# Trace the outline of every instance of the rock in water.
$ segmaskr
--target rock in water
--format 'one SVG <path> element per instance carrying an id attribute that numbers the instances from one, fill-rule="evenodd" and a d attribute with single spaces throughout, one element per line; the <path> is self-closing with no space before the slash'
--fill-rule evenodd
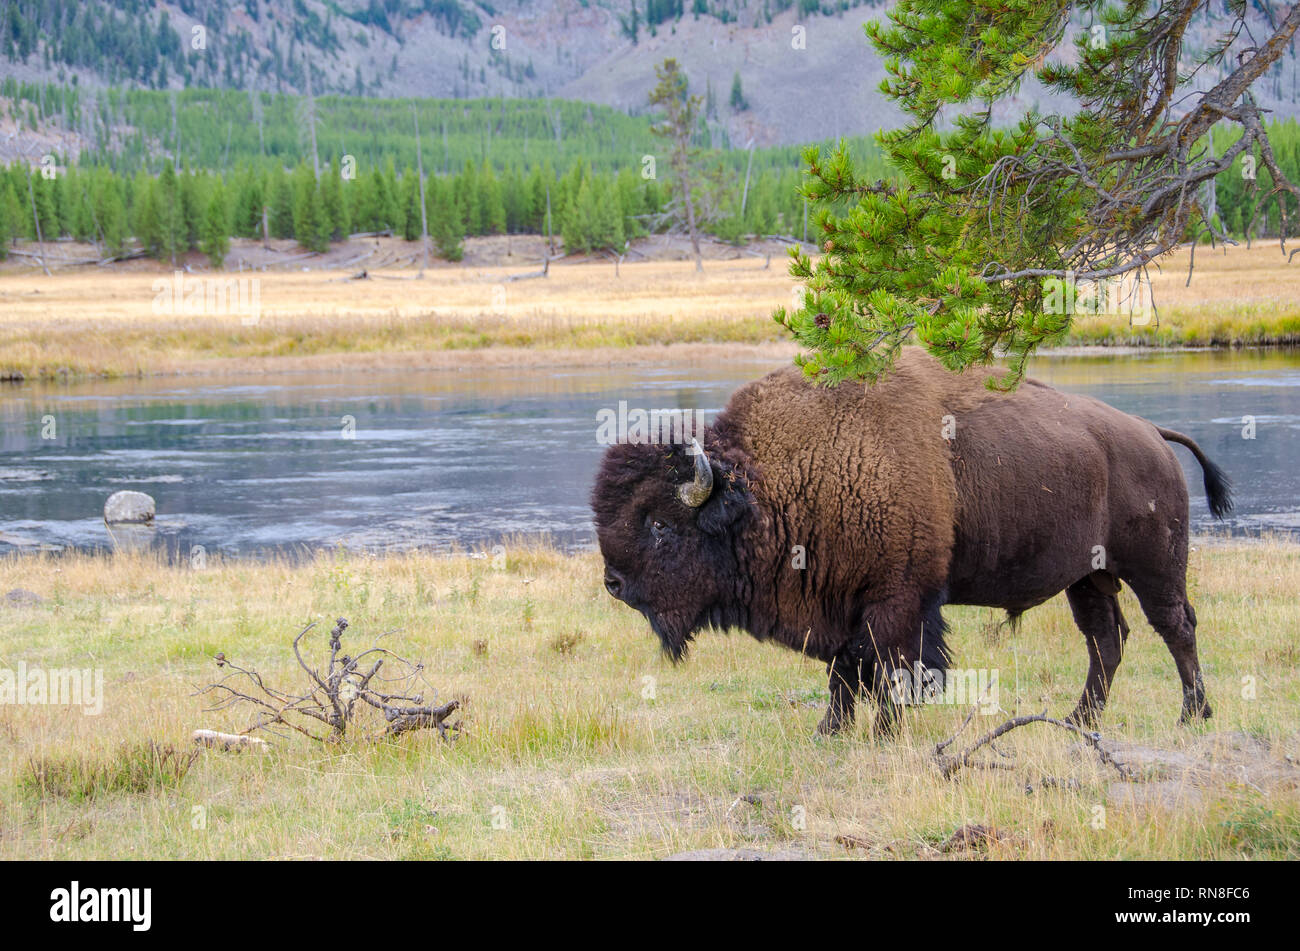
<path id="1" fill-rule="evenodd" d="M 135 491 L 124 490 L 113 493 L 106 502 L 104 508 L 104 519 L 107 524 L 128 523 L 144 523 L 153 521 L 156 511 L 155 500 L 147 494 Z"/>

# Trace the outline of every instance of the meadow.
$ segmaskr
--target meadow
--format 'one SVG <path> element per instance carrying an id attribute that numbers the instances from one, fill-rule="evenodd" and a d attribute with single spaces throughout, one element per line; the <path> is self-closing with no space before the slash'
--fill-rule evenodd
<path id="1" fill-rule="evenodd" d="M 717 359 L 718 348 L 757 347 L 794 354 L 784 331 L 769 318 L 775 307 L 789 304 L 796 287 L 779 252 L 765 259 L 722 246 L 699 275 L 690 261 L 628 259 L 617 269 L 612 261 L 552 262 L 548 278 L 515 280 L 538 265 L 434 266 L 421 274 L 409 267 L 372 270 L 365 280 L 350 280 L 358 268 L 302 269 L 186 274 L 181 295 L 211 279 L 257 280 L 258 321 L 247 325 L 239 313 L 171 306 L 171 269 L 143 262 L 113 270 L 90 269 L 45 276 L 32 268 L 0 274 L 0 378 L 52 379 L 313 369 L 448 367 L 498 363 L 538 365 L 662 360 L 667 346 L 675 358 Z M 1300 343 L 1300 264 L 1289 266 L 1276 243 L 1220 250 L 1199 249 L 1191 286 L 1186 286 L 1188 251 L 1172 254 L 1151 277 L 1157 310 L 1144 325 L 1124 314 L 1079 314 L 1065 345 L 1238 346 Z M 390 259 L 401 253 L 409 263 L 414 246 L 394 239 Z M 466 256 L 488 259 L 470 238 Z"/>
<path id="2" fill-rule="evenodd" d="M 827 697 L 822 665 L 740 634 L 704 633 L 682 666 L 664 661 L 644 619 L 603 593 L 596 554 L 569 555 L 523 540 L 506 545 L 506 558 L 325 552 L 299 562 L 210 559 L 199 568 L 140 554 L 8 556 L 0 560 L 0 591 L 30 591 L 0 599 L 0 667 L 95 668 L 104 671 L 102 714 L 56 705 L 0 705 L 0 858 L 631 858 L 704 857 L 948 859 L 1007 858 L 1300 859 L 1300 735 L 1297 731 L 1300 548 L 1281 542 L 1197 542 L 1188 576 L 1214 718 L 1194 726 L 1178 726 L 1179 689 L 1172 660 L 1126 590 L 1120 598 L 1133 630 L 1102 726 L 1105 746 L 1134 772 L 1125 780 L 1072 734 L 1040 723 L 1013 731 L 950 779 L 941 776 L 932 749 L 962 726 L 969 706 L 931 704 L 909 709 L 897 740 L 872 739 L 866 711 L 847 736 L 813 738 Z M 345 650 L 377 642 L 422 663 L 440 701 L 463 697 L 462 734 L 452 743 L 427 730 L 373 743 L 360 737 L 328 746 L 294 735 L 265 752 L 188 751 L 193 728 L 240 731 L 250 720 L 239 709 L 209 712 L 195 688 L 219 678 L 217 653 L 283 687 L 301 680 L 289 643 L 308 621 L 321 622 L 305 642 L 308 657 L 321 657 L 333 618 L 348 617 Z M 998 670 L 1000 714 L 975 716 L 953 750 L 1015 713 L 1066 714 L 1076 701 L 1087 665 L 1083 641 L 1060 597 L 1026 615 L 1018 634 L 999 628 L 993 611 L 948 609 L 957 666 Z"/>
<path id="3" fill-rule="evenodd" d="M 141 553 L 0 556 L 0 668 L 102 670 L 103 712 L 90 717 L 74 706 L 0 704 L 0 858 L 810 858 L 1300 858 L 1300 646 L 1300 546 L 1284 540 L 1198 539 L 1188 575 L 1214 719 L 1178 726 L 1179 690 L 1172 660 L 1126 591 L 1120 598 L 1133 630 L 1102 727 L 1103 743 L 1131 776 L 1100 761 L 1079 737 L 1044 723 L 1016 729 L 950 779 L 941 775 L 934 746 L 963 728 L 969 704 L 928 704 L 910 709 L 898 739 L 873 739 L 868 706 L 849 735 L 813 738 L 828 696 L 822 665 L 740 634 L 704 634 L 684 665 L 664 661 L 644 619 L 602 591 L 599 557 L 522 540 L 507 544 L 504 565 L 487 554 L 321 552 L 297 561 L 210 559 L 200 568 Z M 260 320 L 246 326 L 236 314 L 157 312 L 155 283 L 171 273 L 150 263 L 45 275 L 11 267 L 0 278 L 0 377 L 42 378 L 638 362 L 723 362 L 743 349 L 788 357 L 795 351 L 768 314 L 795 290 L 780 257 L 710 257 L 701 276 L 683 260 L 553 262 L 546 279 L 509 280 L 534 268 L 477 258 L 471 241 L 466 267 L 382 268 L 354 281 L 355 268 L 258 270 Z M 290 641 L 311 620 L 308 654 L 319 658 L 336 617 L 349 618 L 348 650 L 379 643 L 421 662 L 439 701 L 463 697 L 460 738 L 448 743 L 429 731 L 328 745 L 272 736 L 270 752 L 193 751 L 192 730 L 242 731 L 248 712 L 210 709 L 198 689 L 222 676 L 218 653 L 286 688 L 302 682 Z M 1300 264 L 1290 268 L 1275 244 L 1199 255 L 1189 288 L 1184 251 L 1153 276 L 1159 317 L 1142 326 L 1121 315 L 1079 316 L 1069 344 L 1235 346 L 1300 341 Z M 998 673 L 1000 713 L 973 716 L 950 753 L 1013 714 L 1069 712 L 1082 688 L 1087 654 L 1062 597 L 1029 613 L 1013 634 L 988 610 L 949 608 L 956 665 Z"/>

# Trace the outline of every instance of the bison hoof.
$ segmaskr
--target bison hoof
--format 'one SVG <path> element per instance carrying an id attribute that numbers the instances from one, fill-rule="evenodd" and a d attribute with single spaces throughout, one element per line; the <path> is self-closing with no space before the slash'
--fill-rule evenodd
<path id="1" fill-rule="evenodd" d="M 1095 708 L 1079 706 L 1066 718 L 1066 722 L 1083 729 L 1096 729 L 1101 714 Z"/>
<path id="2" fill-rule="evenodd" d="M 832 736 L 841 733 L 843 729 L 843 724 L 840 717 L 833 717 L 829 710 L 823 717 L 816 727 L 815 736 L 820 737 Z"/>
<path id="3" fill-rule="evenodd" d="M 878 712 L 872 724 L 871 734 L 873 738 L 884 741 L 896 739 L 900 735 L 901 726 L 900 719 L 897 715 L 883 714 Z"/>
<path id="4" fill-rule="evenodd" d="M 1209 720 L 1212 716 L 1212 709 L 1208 702 L 1203 702 L 1200 706 L 1195 708 L 1191 707 L 1184 707 L 1180 717 L 1180 724 L 1185 725 L 1197 721 Z"/>

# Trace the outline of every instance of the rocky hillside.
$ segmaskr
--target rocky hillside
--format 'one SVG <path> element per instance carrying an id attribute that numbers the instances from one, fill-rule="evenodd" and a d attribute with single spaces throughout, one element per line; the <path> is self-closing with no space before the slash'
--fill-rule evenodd
<path id="1" fill-rule="evenodd" d="M 0 22 L 0 74 L 22 80 L 159 88 L 207 86 L 379 96 L 573 98 L 606 104 L 635 113 L 643 111 L 655 64 L 672 55 L 684 63 L 696 92 L 706 97 L 717 145 L 779 144 L 870 132 L 899 118 L 878 92 L 883 64 L 866 42 L 861 25 L 885 14 L 890 4 L 845 0 L 321 0 L 7 0 Z M 1294 50 L 1259 86 L 1261 102 L 1280 116 L 1296 115 L 1300 89 Z M 1006 119 L 1031 104 L 1056 108 L 1032 80 L 998 110 Z M 1207 46 L 1228 22 L 1200 14 L 1189 32 L 1194 45 Z M 1080 20 L 1055 55 L 1070 57 L 1072 36 L 1091 22 Z M 1268 34 L 1263 13 L 1251 13 L 1256 37 Z"/>

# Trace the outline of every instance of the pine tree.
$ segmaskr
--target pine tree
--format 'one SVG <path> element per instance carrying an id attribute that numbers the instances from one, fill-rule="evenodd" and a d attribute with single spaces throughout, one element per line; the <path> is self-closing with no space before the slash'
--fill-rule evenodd
<path id="1" fill-rule="evenodd" d="M 694 193 L 697 155 L 691 141 L 701 108 L 700 96 L 689 95 L 687 79 L 675 59 L 669 58 L 656 67 L 657 84 L 650 96 L 650 103 L 663 111 L 665 117 L 652 128 L 654 132 L 666 140 L 670 149 L 670 162 L 675 178 L 675 201 L 680 201 L 680 218 L 687 229 L 695 256 L 697 271 L 702 271 L 702 259 L 696 218 Z"/>
<path id="2" fill-rule="evenodd" d="M 125 253 L 128 234 L 128 225 L 125 204 L 117 181 L 110 173 L 105 172 L 96 178 L 93 200 L 96 218 L 101 229 L 105 252 L 111 256 L 118 257 Z"/>
<path id="3" fill-rule="evenodd" d="M 552 193 L 552 206 L 553 228 L 562 234 L 574 227 L 573 217 L 577 212 L 577 204 L 582 185 L 590 176 L 590 171 L 586 162 L 580 158 L 557 183 Z M 585 229 L 585 224 L 578 227 Z"/>
<path id="4" fill-rule="evenodd" d="M 89 176 L 81 173 L 73 166 L 68 168 L 64 177 L 70 216 L 69 229 L 78 242 L 95 243 L 100 239 L 96 225 L 93 204 L 91 197 Z"/>
<path id="5" fill-rule="evenodd" d="M 302 247 L 319 252 L 328 250 L 330 226 L 326 216 L 320 188 L 311 166 L 304 162 L 296 170 L 293 177 L 293 218 L 294 236 Z"/>
<path id="6" fill-rule="evenodd" d="M 36 214 L 39 221 L 41 234 L 47 241 L 57 238 L 62 232 L 55 191 L 56 187 L 56 179 L 47 179 L 38 171 L 33 171 L 31 181 L 36 207 Z M 36 236 L 36 225 L 31 216 L 27 214 L 25 222 L 25 229 L 29 238 L 34 240 Z"/>
<path id="7" fill-rule="evenodd" d="M 11 183 L 3 180 L 0 184 L 0 261 L 7 259 L 10 248 L 21 232 L 21 208 Z"/>
<path id="8" fill-rule="evenodd" d="M 133 231 L 146 254 L 157 259 L 162 259 L 164 252 L 163 232 L 159 206 L 157 180 L 150 178 L 142 171 L 138 177 L 133 190 L 135 198 L 132 208 L 133 216 Z"/>
<path id="9" fill-rule="evenodd" d="M 331 240 L 344 240 L 351 230 L 347 204 L 343 192 L 343 181 L 337 169 L 330 165 L 324 173 L 320 186 L 325 222 L 328 228 Z"/>
<path id="10" fill-rule="evenodd" d="M 181 200 L 181 218 L 183 223 L 182 250 L 189 251 L 198 247 L 204 220 L 205 204 L 203 197 L 203 179 L 192 172 L 183 170 L 178 177 Z"/>
<path id="11" fill-rule="evenodd" d="M 627 16 L 620 17 L 622 32 L 635 46 L 639 41 L 640 15 L 637 4 L 637 0 L 629 0 L 629 12 Z"/>
<path id="12" fill-rule="evenodd" d="M 482 214 L 482 234 L 503 234 L 506 230 L 506 212 L 501 185 L 495 176 L 490 165 L 485 161 L 478 176 L 478 181 Z"/>
<path id="13" fill-rule="evenodd" d="M 53 232 L 45 232 L 46 237 L 58 237 L 76 234 L 76 205 L 71 188 L 74 173 L 70 166 L 65 166 L 54 179 L 50 180 L 50 193 L 55 211 L 54 216 L 55 224 Z"/>
<path id="14" fill-rule="evenodd" d="M 370 232 L 382 230 L 383 204 L 384 206 L 383 191 L 384 187 L 382 177 L 377 169 L 372 168 L 360 177 L 357 183 L 357 208 L 354 221 L 359 231 Z"/>
<path id="15" fill-rule="evenodd" d="M 638 173 L 632 169 L 628 168 L 621 171 L 616 179 L 615 196 L 623 227 L 625 237 L 634 238 L 646 234 L 647 230 L 640 218 L 646 211 L 644 202 L 645 194 L 640 185 Z"/>
<path id="16" fill-rule="evenodd" d="M 564 217 L 561 232 L 566 254 L 586 253 L 593 248 L 593 236 L 592 229 L 595 210 L 590 181 L 588 178 L 582 182 Z"/>
<path id="17" fill-rule="evenodd" d="M 234 233 L 244 237 L 260 237 L 262 225 L 262 212 L 264 201 L 262 178 L 251 169 L 245 168 L 239 177 L 240 185 L 237 195 L 236 202 Z"/>
<path id="18" fill-rule="evenodd" d="M 536 167 L 529 177 L 527 187 L 527 205 L 524 217 L 523 231 L 540 234 L 544 233 L 547 195 L 547 185 L 555 180 L 554 172 L 548 164 L 544 167 Z"/>
<path id="19" fill-rule="evenodd" d="M 746 227 L 749 232 L 760 236 L 775 232 L 777 227 L 777 187 L 772 177 L 767 175 L 758 177 L 751 192 L 746 210 Z"/>
<path id="20" fill-rule="evenodd" d="M 225 191 L 221 183 L 217 182 L 211 190 L 203 222 L 200 249 L 208 256 L 210 266 L 214 269 L 222 269 L 230 246 L 229 234 L 230 228 L 228 218 Z"/>
<path id="21" fill-rule="evenodd" d="M 507 233 L 517 233 L 526 230 L 525 223 L 529 201 L 526 183 L 518 169 L 512 166 L 502 181 L 503 202 L 505 213 L 505 229 Z"/>
<path id="22" fill-rule="evenodd" d="M 596 247 L 609 250 L 621 251 L 625 243 L 625 233 L 622 210 L 614 184 L 602 176 L 593 180 L 593 199 L 595 206 L 593 241 Z"/>
<path id="23" fill-rule="evenodd" d="M 457 202 L 461 209 L 464 234 L 473 235 L 483 234 L 483 219 L 482 196 L 478 183 L 478 175 L 473 163 L 467 160 L 462 173 L 456 180 L 455 187 Z"/>
<path id="24" fill-rule="evenodd" d="M 349 233 L 362 232 L 369 230 L 366 224 L 365 216 L 366 210 L 366 189 L 364 181 L 359 179 L 346 182 L 343 188 L 344 203 L 349 223 Z"/>
<path id="25" fill-rule="evenodd" d="M 440 257 L 453 262 L 463 260 L 463 248 L 461 242 L 464 234 L 462 214 L 453 196 L 451 181 L 430 178 L 425 201 L 430 205 L 430 230 Z"/>
<path id="26" fill-rule="evenodd" d="M 736 71 L 733 77 L 733 81 L 730 94 L 730 105 L 733 111 L 739 112 L 744 111 L 749 109 L 749 104 L 744 95 L 742 85 L 740 74 Z"/>
<path id="27" fill-rule="evenodd" d="M 386 228 L 397 234 L 403 230 L 405 217 L 404 210 L 401 206 L 394 161 L 391 156 L 386 163 L 383 178 L 383 208 L 382 219 Z"/>
<path id="28" fill-rule="evenodd" d="M 294 195 L 289 176 L 282 171 L 277 171 L 271 175 L 271 184 L 268 228 L 276 239 L 286 239 L 295 237 L 294 222 Z"/>
<path id="29" fill-rule="evenodd" d="M 390 161 L 388 172 L 382 171 L 377 167 L 373 167 L 365 176 L 364 194 L 362 200 L 363 230 L 370 231 L 398 230 L 399 221 L 398 210 L 398 196 L 396 192 L 395 176 Z"/>
<path id="30" fill-rule="evenodd" d="M 153 190 L 157 217 L 158 241 L 156 253 L 160 259 L 168 259 L 174 267 L 177 263 L 177 258 L 188 249 L 188 231 L 183 216 L 184 212 L 179 179 L 171 163 L 166 161 Z"/>
<path id="31" fill-rule="evenodd" d="M 1249 149 L 1271 180 L 1269 204 L 1300 198 L 1276 163 L 1250 87 L 1288 47 L 1300 25 L 1300 4 L 1295 4 L 1244 52 L 1233 42 L 1245 11 L 1210 23 L 1211 2 L 1120 3 L 1097 12 L 1092 28 L 1077 31 L 1075 56 L 1064 62 L 1047 60 L 1067 25 L 1068 7 L 1022 0 L 991 4 L 967 0 L 899 0 L 885 22 L 872 22 L 866 30 L 890 74 L 881 88 L 908 118 L 904 127 L 878 134 L 877 140 L 901 179 L 871 182 L 842 145 L 827 157 L 814 147 L 804 152 L 809 176 L 801 194 L 812 204 L 819 261 L 796 249 L 790 273 L 806 283 L 802 307 L 774 314 L 808 353 L 798 361 L 809 378 L 824 384 L 880 377 L 912 335 L 952 371 L 990 363 L 1005 351 L 1012 371 L 996 386 L 1016 386 L 1038 346 L 1061 340 L 1071 326 L 1070 308 L 1054 304 L 1065 282 L 1133 278 L 1191 234 L 1222 234 L 1200 204 L 1208 182 L 1234 178 L 1233 161 Z M 1035 109 L 1010 128 L 993 128 L 992 109 L 1030 74 L 1076 108 L 1045 116 Z M 1236 148 L 1209 154 L 1208 138 L 1217 124 L 1238 132 Z M 1194 88 L 1196 76 L 1218 76 L 1209 90 Z M 1209 29 L 1185 29 L 1204 10 Z"/>
<path id="32" fill-rule="evenodd" d="M 403 218 L 402 238 L 407 241 L 413 241 L 421 238 L 421 222 L 419 188 L 418 176 L 413 168 L 408 167 L 401 178 L 401 200 L 404 211 Z"/>

